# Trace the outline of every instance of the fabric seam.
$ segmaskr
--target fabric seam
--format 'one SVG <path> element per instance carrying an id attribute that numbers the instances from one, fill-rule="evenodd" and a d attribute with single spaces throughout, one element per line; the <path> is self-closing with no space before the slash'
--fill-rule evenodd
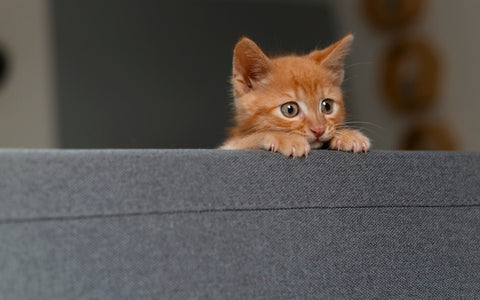
<path id="1" fill-rule="evenodd" d="M 480 208 L 480 203 L 478 204 L 450 205 L 387 205 L 383 206 L 379 205 L 363 206 L 311 206 L 258 208 L 230 208 L 208 209 L 201 209 L 161 211 L 132 212 L 128 213 L 102 214 L 83 215 L 63 216 L 45 216 L 26 218 L 22 218 L 0 219 L 0 225 L 6 224 L 25 223 L 31 223 L 55 221 L 69 221 L 95 219 L 132 217 L 141 216 L 151 216 L 191 214 L 221 213 L 226 212 L 260 212 L 283 211 L 306 210 L 353 210 L 357 209 L 361 210 L 366 209 L 397 209 L 418 208 L 422 208 L 426 209 L 431 208 Z"/>

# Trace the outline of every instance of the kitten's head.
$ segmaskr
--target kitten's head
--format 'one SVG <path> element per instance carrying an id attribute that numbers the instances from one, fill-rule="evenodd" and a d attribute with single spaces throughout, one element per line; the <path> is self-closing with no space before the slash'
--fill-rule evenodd
<path id="1" fill-rule="evenodd" d="M 354 37 L 350 34 L 323 50 L 316 50 L 306 55 L 300 56 L 294 55 L 271 58 L 267 57 L 253 41 L 245 37 L 236 44 L 233 57 L 233 71 L 232 82 L 235 101 L 235 118 L 236 126 L 232 131 L 232 135 L 243 135 L 260 131 L 277 131 L 288 132 L 305 136 L 313 148 L 317 148 L 334 136 L 337 126 L 343 122 L 345 117 L 345 111 L 341 86 L 344 76 L 343 61 Z"/>

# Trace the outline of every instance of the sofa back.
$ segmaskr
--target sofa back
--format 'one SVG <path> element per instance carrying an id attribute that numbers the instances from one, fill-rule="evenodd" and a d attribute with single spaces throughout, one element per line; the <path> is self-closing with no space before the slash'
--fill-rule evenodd
<path id="1" fill-rule="evenodd" d="M 372 151 L 365 155 L 323 150 L 312 152 L 308 158 L 292 159 L 263 151 L 179 150 L 0 150 L 0 299 L 105 299 L 264 298 L 271 299 L 318 298 L 479 298 L 480 291 L 480 153 L 456 152 L 416 152 Z"/>

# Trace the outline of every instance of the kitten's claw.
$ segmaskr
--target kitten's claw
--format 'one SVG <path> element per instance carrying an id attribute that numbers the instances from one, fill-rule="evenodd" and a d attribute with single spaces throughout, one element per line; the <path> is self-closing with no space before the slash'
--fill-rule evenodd
<path id="1" fill-rule="evenodd" d="M 275 144 L 272 143 L 270 146 L 270 150 L 271 152 L 275 152 Z"/>
<path id="2" fill-rule="evenodd" d="M 311 150 L 307 140 L 303 136 L 291 135 L 289 134 L 271 133 L 266 136 L 261 145 L 262 149 L 268 150 L 272 152 L 278 152 L 288 157 L 292 157 L 294 158 L 298 157 L 307 156 L 307 153 Z"/>
<path id="3" fill-rule="evenodd" d="M 305 150 L 305 158 L 309 157 L 308 156 L 308 153 L 309 151 L 307 147 L 307 145 L 304 146 Z"/>
<path id="4" fill-rule="evenodd" d="M 362 151 L 366 153 L 370 147 L 370 143 L 369 139 L 360 132 L 356 130 L 348 129 L 343 129 L 337 133 L 329 143 L 329 149 L 335 149 L 340 151 L 344 151 L 356 153 L 362 152 Z"/>

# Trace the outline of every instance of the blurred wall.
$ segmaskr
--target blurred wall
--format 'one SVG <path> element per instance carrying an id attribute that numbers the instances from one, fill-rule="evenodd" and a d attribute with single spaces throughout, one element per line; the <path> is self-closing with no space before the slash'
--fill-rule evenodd
<path id="1" fill-rule="evenodd" d="M 229 80 L 231 73 L 232 50 L 236 42 L 243 34 L 257 41 L 266 52 L 279 53 L 298 51 L 305 52 L 311 50 L 318 44 L 332 41 L 335 37 L 335 17 L 329 6 L 321 3 L 268 3 L 243 1 L 154 1 L 108 0 L 100 2 L 96 0 L 53 0 L 53 17 L 57 74 L 57 94 L 60 147 L 72 148 L 212 148 L 220 145 L 225 136 L 226 128 L 229 123 L 231 101 Z"/>
<path id="2" fill-rule="evenodd" d="M 50 17 L 50 12 L 47 0 L 0 0 L 0 52 L 4 54 L 6 61 L 5 77 L 0 84 L 0 147 L 53 147 L 57 145 L 55 121 L 56 112 L 53 94 L 53 68 Z"/>
<path id="3" fill-rule="evenodd" d="M 147 1 L 132 1 L 0 0 L 0 51 L 7 56 L 7 75 L 0 87 L 0 147 L 214 147 L 222 140 L 229 117 L 229 83 L 231 52 L 236 39 L 242 34 L 250 35 L 270 52 L 307 51 L 316 45 L 323 46 L 352 30 L 356 37 L 347 65 L 345 90 L 351 119 L 372 124 L 358 123 L 374 141 L 374 148 L 395 149 L 400 147 L 399 138 L 418 116 L 400 116 L 389 109 L 379 88 L 380 62 L 394 36 L 375 29 L 366 19 L 361 7 L 363 0 L 298 0 Z M 479 70 L 480 39 L 476 33 L 480 28 L 478 17 L 480 2 L 475 0 L 437 0 L 425 2 L 426 8 L 421 18 L 403 32 L 414 37 L 427 37 L 439 52 L 441 61 L 441 82 L 437 105 L 421 117 L 425 119 L 441 120 L 458 140 L 458 149 L 480 151 L 480 122 L 477 115 L 480 110 L 480 102 L 476 94 L 476 75 Z"/>
<path id="4" fill-rule="evenodd" d="M 477 33 L 480 29 L 478 14 L 480 10 L 480 1 L 472 0 L 451 1 L 447 0 L 425 1 L 425 10 L 420 18 L 400 34 L 421 38 L 427 38 L 437 49 L 441 63 L 440 88 L 437 104 L 421 118 L 427 120 L 441 120 L 457 141 L 459 150 L 480 150 L 480 120 L 478 116 L 480 109 L 480 99 L 477 94 L 478 86 L 478 73 L 480 69 L 480 37 Z M 362 1 L 331 1 L 338 16 L 340 31 L 353 31 L 356 35 L 353 50 L 351 54 L 351 65 L 347 67 L 347 76 L 350 80 L 350 86 L 347 92 L 351 99 L 351 109 L 356 120 L 371 122 L 376 125 L 365 125 L 366 131 L 374 140 L 374 148 L 396 149 L 400 147 L 399 140 L 406 130 L 419 116 L 401 116 L 393 112 L 387 105 L 379 87 L 381 60 L 390 42 L 395 41 L 395 35 L 374 28 L 367 20 L 362 10 Z"/>
<path id="5" fill-rule="evenodd" d="M 431 11 L 427 12 L 425 21 L 422 25 L 423 30 L 431 34 L 433 39 L 437 42 L 443 55 L 445 63 L 445 76 L 439 112 L 451 125 L 453 130 L 459 135 L 462 150 L 480 150 L 480 98 L 478 93 L 479 85 L 478 75 L 480 71 L 480 20 L 478 16 L 480 9 L 480 1 L 472 0 L 453 1 L 445 0 L 428 1 Z"/>

